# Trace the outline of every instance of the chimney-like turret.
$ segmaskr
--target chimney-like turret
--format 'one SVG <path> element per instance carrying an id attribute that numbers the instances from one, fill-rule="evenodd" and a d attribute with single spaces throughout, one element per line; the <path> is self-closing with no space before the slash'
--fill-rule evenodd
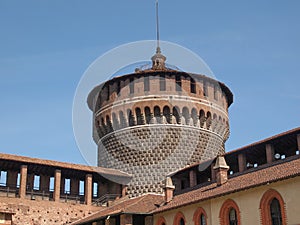
<path id="1" fill-rule="evenodd" d="M 215 172 L 217 185 L 219 186 L 227 182 L 228 178 L 228 174 L 229 166 L 227 164 L 225 159 L 223 155 L 221 155 L 217 157 L 216 163 L 214 167 L 213 168 Z"/>
<path id="2" fill-rule="evenodd" d="M 171 178 L 169 177 L 166 178 L 165 189 L 165 201 L 166 203 L 170 202 L 173 198 L 173 193 L 175 189 L 175 186 L 174 186 Z"/>

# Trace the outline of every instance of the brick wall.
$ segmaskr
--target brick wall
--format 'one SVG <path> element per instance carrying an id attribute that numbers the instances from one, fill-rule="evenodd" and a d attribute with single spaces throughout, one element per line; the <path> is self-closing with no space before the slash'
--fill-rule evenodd
<path id="1" fill-rule="evenodd" d="M 22 200 L 18 198 L 0 197 L 0 210 L 9 210 L 15 213 L 12 218 L 12 225 L 62 225 L 67 224 L 90 215 L 95 212 L 101 209 L 100 207 L 89 206 L 85 205 L 74 204 L 64 203 L 56 203 L 52 201 L 43 201 L 22 199 Z"/>

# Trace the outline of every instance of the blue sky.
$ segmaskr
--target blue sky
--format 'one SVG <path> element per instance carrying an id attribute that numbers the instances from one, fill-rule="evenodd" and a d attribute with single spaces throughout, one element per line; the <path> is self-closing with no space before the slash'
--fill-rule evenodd
<path id="1" fill-rule="evenodd" d="M 107 51 L 120 45 L 136 41 L 155 39 L 155 1 L 146 0 L 110 1 L 78 1 L 74 0 L 56 1 L 27 1 L 1 0 L 0 5 L 0 103 L 1 110 L 0 125 L 0 152 L 78 163 L 85 163 L 76 145 L 72 127 L 72 107 L 74 94 L 81 77 L 92 62 Z M 234 103 L 230 109 L 231 136 L 226 145 L 228 151 L 287 130 L 300 126 L 300 94 L 299 90 L 300 52 L 300 0 L 280 1 L 236 1 L 172 1 L 160 0 L 161 28 L 161 39 L 179 44 L 190 49 L 203 58 L 213 71 L 217 79 L 227 84 L 234 93 Z M 153 52 L 149 52 L 150 59 Z"/>

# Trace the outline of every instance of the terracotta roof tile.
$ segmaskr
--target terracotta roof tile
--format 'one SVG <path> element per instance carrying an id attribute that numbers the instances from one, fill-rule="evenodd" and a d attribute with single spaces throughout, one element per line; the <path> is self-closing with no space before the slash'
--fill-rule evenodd
<path id="1" fill-rule="evenodd" d="M 240 191 L 270 183 L 290 178 L 297 176 L 300 176 L 300 157 L 298 156 L 290 159 L 286 159 L 280 163 L 279 162 L 264 168 L 258 168 L 254 171 L 245 173 L 234 177 L 229 178 L 228 182 L 219 187 L 215 182 L 211 184 L 189 192 L 175 196 L 171 202 L 166 205 L 159 208 L 153 211 L 153 213 L 157 213 L 181 207 L 187 205 L 207 200 L 213 198 Z"/>
<path id="2" fill-rule="evenodd" d="M 269 142 L 270 141 L 274 141 L 276 139 L 282 138 L 286 136 L 295 134 L 299 133 L 300 135 L 300 127 L 299 127 L 292 129 L 282 133 L 270 137 L 248 145 L 242 147 L 234 150 L 232 150 L 226 153 L 226 154 L 230 154 L 238 152 L 249 148 L 252 147 Z"/>
<path id="3" fill-rule="evenodd" d="M 94 173 L 92 172 L 108 175 L 123 177 L 127 178 L 131 178 L 131 175 L 128 174 L 124 172 L 118 170 L 105 168 L 101 167 L 96 167 L 84 165 L 75 164 L 48 160 L 41 159 L 15 155 L 0 153 L 0 160 L 6 160 L 18 162 L 21 162 L 25 164 L 34 164 L 44 166 L 55 167 L 59 169 L 60 168 L 76 170 L 84 171 L 85 172 L 89 172 Z"/>
<path id="4" fill-rule="evenodd" d="M 114 205 L 98 212 L 86 218 L 73 223 L 71 224 L 74 225 L 78 225 L 94 221 L 98 219 L 106 217 L 110 215 L 114 215 L 123 213 L 138 214 L 147 214 L 156 209 L 158 207 L 155 205 L 161 205 L 164 201 L 164 197 L 160 195 L 148 194 L 146 195 L 135 198 L 130 199 L 126 198 L 118 200 Z"/>

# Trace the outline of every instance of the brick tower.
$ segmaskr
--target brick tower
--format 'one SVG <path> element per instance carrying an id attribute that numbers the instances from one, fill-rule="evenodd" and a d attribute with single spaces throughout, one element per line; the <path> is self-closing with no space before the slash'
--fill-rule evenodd
<path id="1" fill-rule="evenodd" d="M 90 92 L 88 99 L 89 108 L 93 111 L 93 138 L 98 146 L 98 166 L 122 170 L 134 175 L 128 186 L 127 194 L 132 197 L 148 193 L 163 194 L 164 181 L 167 175 L 181 168 L 213 158 L 225 152 L 224 145 L 229 136 L 228 107 L 233 103 L 233 96 L 229 88 L 222 83 L 204 75 L 188 73 L 168 68 L 165 63 L 166 59 L 158 47 L 156 53 L 152 58 L 152 68 L 143 70 L 136 70 L 134 73 L 112 78 L 96 87 Z"/>

